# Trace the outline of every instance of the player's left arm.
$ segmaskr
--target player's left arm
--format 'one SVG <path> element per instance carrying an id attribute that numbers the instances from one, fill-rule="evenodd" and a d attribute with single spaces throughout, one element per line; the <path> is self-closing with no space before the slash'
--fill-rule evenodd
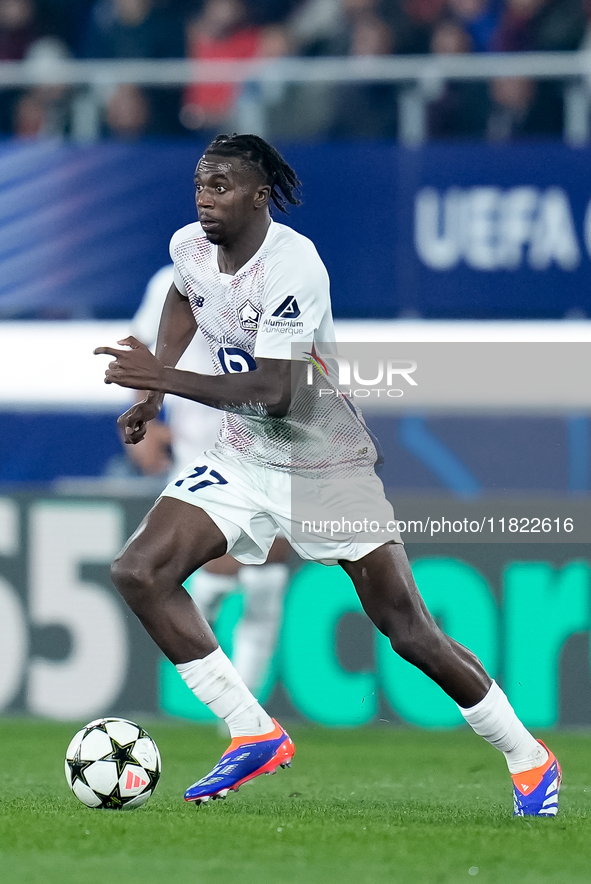
<path id="1" fill-rule="evenodd" d="M 241 373 L 231 373 L 220 375 L 206 375 L 167 367 L 143 344 L 131 336 L 119 342 L 128 349 L 100 347 L 101 352 L 115 358 L 108 366 L 105 373 L 105 382 L 134 389 L 155 391 L 162 394 L 169 393 L 204 404 L 217 409 L 245 414 L 276 417 L 284 417 L 290 408 L 292 388 L 292 371 L 301 372 L 306 363 L 293 363 L 290 359 L 256 358 L 256 369 Z"/>

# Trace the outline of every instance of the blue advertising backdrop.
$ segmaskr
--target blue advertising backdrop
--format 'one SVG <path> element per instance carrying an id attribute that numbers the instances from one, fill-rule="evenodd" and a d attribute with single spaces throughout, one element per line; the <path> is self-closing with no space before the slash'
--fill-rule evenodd
<path id="1" fill-rule="evenodd" d="M 314 241 L 331 274 L 335 316 L 384 318 L 415 315 L 433 318 L 558 318 L 591 313 L 591 150 L 558 144 L 486 145 L 430 145 L 412 150 L 389 144 L 278 145 L 304 182 L 304 204 L 284 219 Z M 11 142 L 0 146 L 0 318 L 128 318 L 135 312 L 149 276 L 167 261 L 168 240 L 175 229 L 195 219 L 192 183 L 193 169 L 204 145 L 196 141 L 127 144 L 65 145 L 50 141 L 21 145 Z"/>

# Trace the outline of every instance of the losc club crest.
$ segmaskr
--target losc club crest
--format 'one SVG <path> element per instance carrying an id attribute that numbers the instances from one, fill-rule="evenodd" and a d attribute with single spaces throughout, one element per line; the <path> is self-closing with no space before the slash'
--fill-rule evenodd
<path id="1" fill-rule="evenodd" d="M 249 299 L 238 308 L 238 316 L 241 327 L 246 330 L 257 330 L 259 322 L 262 313 L 252 304 Z"/>

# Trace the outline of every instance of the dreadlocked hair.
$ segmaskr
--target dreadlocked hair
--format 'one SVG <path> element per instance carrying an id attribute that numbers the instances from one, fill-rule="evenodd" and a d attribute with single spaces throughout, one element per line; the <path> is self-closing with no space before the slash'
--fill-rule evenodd
<path id="1" fill-rule="evenodd" d="M 204 155 L 239 157 L 253 166 L 264 175 L 271 188 L 271 198 L 276 207 L 283 213 L 287 213 L 286 203 L 293 205 L 300 205 L 301 201 L 294 193 L 301 188 L 301 183 L 296 173 L 286 162 L 276 149 L 258 136 L 249 134 L 239 134 L 233 133 L 232 135 L 222 134 L 217 136 L 206 149 Z"/>

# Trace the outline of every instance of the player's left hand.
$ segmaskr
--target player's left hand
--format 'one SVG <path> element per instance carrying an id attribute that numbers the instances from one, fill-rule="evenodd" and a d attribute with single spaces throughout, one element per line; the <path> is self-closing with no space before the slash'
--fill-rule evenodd
<path id="1" fill-rule="evenodd" d="M 98 347 L 93 351 L 95 355 L 105 354 L 115 357 L 114 361 L 110 362 L 105 372 L 105 384 L 115 383 L 120 386 L 140 390 L 160 390 L 163 377 L 164 366 L 151 352 L 145 345 L 131 335 L 117 343 L 130 349 L 120 350 L 110 347 Z"/>

